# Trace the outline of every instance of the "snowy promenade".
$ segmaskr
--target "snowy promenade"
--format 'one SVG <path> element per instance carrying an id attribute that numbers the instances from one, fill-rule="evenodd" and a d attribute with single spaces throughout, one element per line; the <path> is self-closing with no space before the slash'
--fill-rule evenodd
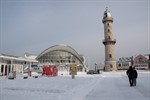
<path id="1" fill-rule="evenodd" d="M 71 76 L 67 76 L 49 77 L 45 77 L 33 78 L 31 77 L 27 79 L 22 79 L 21 77 L 17 77 L 17 79 L 13 80 L 9 80 L 4 77 L 0 77 L 0 100 L 150 100 L 150 72 L 148 72 L 138 71 L 139 76 L 137 80 L 137 86 L 135 87 L 130 87 L 129 85 L 127 76 L 125 71 L 121 71 L 117 72 L 103 72 L 102 74 L 98 75 L 80 75 L 76 76 L 76 79 L 71 79 Z"/>

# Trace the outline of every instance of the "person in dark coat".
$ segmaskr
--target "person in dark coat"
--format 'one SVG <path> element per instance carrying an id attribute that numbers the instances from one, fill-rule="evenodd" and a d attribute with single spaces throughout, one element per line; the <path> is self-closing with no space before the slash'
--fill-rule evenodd
<path id="1" fill-rule="evenodd" d="M 133 66 L 130 66 L 126 73 L 128 75 L 130 86 L 133 86 L 134 74 L 133 75 L 134 71 L 132 67 Z"/>
<path id="2" fill-rule="evenodd" d="M 133 68 L 133 85 L 136 86 L 136 80 L 138 76 L 138 74 L 134 66 Z"/>

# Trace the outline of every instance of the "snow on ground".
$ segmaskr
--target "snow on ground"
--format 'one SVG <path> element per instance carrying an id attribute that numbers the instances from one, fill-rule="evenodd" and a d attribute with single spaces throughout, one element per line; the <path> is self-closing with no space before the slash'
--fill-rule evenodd
<path id="1" fill-rule="evenodd" d="M 87 75 L 83 74 L 77 75 L 75 79 L 72 79 L 69 75 L 54 77 L 43 77 L 35 78 L 31 77 L 27 79 L 23 79 L 22 77 L 18 77 L 14 80 L 9 80 L 4 77 L 0 77 L 0 100 L 150 100 L 150 72 L 142 71 L 138 71 L 139 76 L 137 80 L 137 86 L 135 87 L 130 87 L 129 84 L 127 76 L 125 71 L 118 71 L 116 72 L 102 72 L 101 74 L 97 75 Z"/>

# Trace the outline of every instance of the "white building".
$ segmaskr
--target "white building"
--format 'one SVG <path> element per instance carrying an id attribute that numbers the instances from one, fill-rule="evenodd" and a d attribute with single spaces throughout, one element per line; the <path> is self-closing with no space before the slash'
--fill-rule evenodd
<path id="1" fill-rule="evenodd" d="M 128 69 L 129 67 L 130 66 L 131 66 L 132 57 L 121 57 L 123 58 L 119 58 L 119 60 L 117 62 L 117 68 L 120 69 Z"/>
<path id="2" fill-rule="evenodd" d="M 146 54 L 142 55 L 143 54 L 137 54 L 139 55 L 135 55 L 131 57 L 125 57 L 119 58 L 119 60 L 117 62 L 117 68 L 120 69 L 127 69 L 130 67 L 128 66 L 132 66 L 131 65 L 137 69 L 144 69 L 145 70 L 150 69 L 150 54 Z"/>
<path id="3" fill-rule="evenodd" d="M 24 57 L 15 56 L 11 55 L 4 54 L 0 54 L 0 76 L 3 75 L 1 76 L 6 75 L 7 75 L 11 72 L 15 72 L 17 74 L 23 74 L 24 70 L 24 66 L 26 62 L 26 65 L 31 66 L 31 65 L 36 63 L 39 61 L 35 60 L 35 56 L 32 56 L 25 54 Z"/>
<path id="4" fill-rule="evenodd" d="M 70 66 L 75 64 L 77 67 L 77 71 L 82 72 L 82 71 L 86 71 L 88 69 L 86 65 L 85 64 L 85 57 L 83 55 L 79 55 L 73 48 L 69 46 L 64 44 L 59 44 L 61 45 L 55 45 L 48 48 L 43 51 L 38 55 L 36 59 L 39 61 L 39 66 L 41 66 L 41 67 L 45 65 L 56 65 L 56 66 L 58 69 L 58 71 L 64 71 L 68 72 L 70 68 Z"/>
<path id="5" fill-rule="evenodd" d="M 88 70 L 87 66 L 85 64 L 85 57 L 83 55 L 79 55 L 73 48 L 67 45 L 62 44 L 60 45 L 55 45 L 48 48 L 41 52 L 38 56 L 34 56 L 30 54 L 26 53 L 25 53 L 23 57 L 14 56 L 5 54 L 0 54 L 0 76 L 8 75 L 9 73 L 14 72 L 17 74 L 29 73 L 27 74 L 31 75 L 31 72 L 42 72 L 42 67 L 45 65 L 50 65 L 52 64 L 57 66 L 59 72 L 61 71 L 65 71 L 69 72 L 70 68 L 70 66 L 75 64 L 77 67 L 77 71 L 79 72 L 83 72 Z"/>

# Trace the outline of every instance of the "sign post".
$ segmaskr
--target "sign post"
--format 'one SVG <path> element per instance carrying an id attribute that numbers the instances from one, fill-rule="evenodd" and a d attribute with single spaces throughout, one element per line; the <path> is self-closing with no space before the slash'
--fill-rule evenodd
<path id="1" fill-rule="evenodd" d="M 77 74 L 77 69 L 76 65 L 72 65 L 70 68 L 71 73 L 72 77 L 72 79 L 75 79 L 75 75 Z"/>

